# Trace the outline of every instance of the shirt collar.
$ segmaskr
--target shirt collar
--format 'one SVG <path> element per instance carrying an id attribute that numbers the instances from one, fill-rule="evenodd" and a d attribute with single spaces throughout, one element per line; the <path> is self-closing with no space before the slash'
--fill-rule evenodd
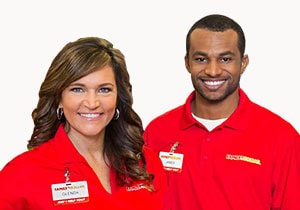
<path id="1" fill-rule="evenodd" d="M 86 162 L 85 160 L 76 149 L 69 138 L 65 130 L 64 129 L 63 123 L 61 124 L 60 124 L 55 135 L 53 139 L 53 143 L 57 152 L 58 156 L 62 162 L 62 163 L 81 162 Z"/>
<path id="2" fill-rule="evenodd" d="M 251 102 L 248 97 L 245 93 L 240 87 L 239 90 L 239 95 L 240 95 L 238 107 L 236 109 L 228 119 L 223 122 L 222 125 L 233 129 L 241 130 L 245 130 L 247 125 L 247 120 L 250 117 L 251 113 L 247 112 L 247 108 Z M 191 104 L 192 100 L 194 100 L 195 96 L 195 91 L 192 91 L 186 100 L 185 104 L 183 106 L 183 110 L 181 118 L 180 127 L 181 129 L 185 129 L 194 125 L 197 125 L 204 128 L 204 126 L 192 117 Z"/>

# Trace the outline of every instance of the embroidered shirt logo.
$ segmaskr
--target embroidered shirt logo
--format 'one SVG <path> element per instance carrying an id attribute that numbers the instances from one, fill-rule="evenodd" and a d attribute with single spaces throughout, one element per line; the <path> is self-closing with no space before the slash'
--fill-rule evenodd
<path id="1" fill-rule="evenodd" d="M 139 185 L 130 186 L 126 187 L 126 191 L 135 191 L 147 188 L 142 184 L 137 184 Z"/>
<path id="2" fill-rule="evenodd" d="M 226 157 L 227 160 L 232 160 L 243 161 L 256 164 L 259 165 L 261 165 L 261 161 L 258 159 L 257 159 L 250 157 L 241 155 L 237 155 L 227 154 Z"/>

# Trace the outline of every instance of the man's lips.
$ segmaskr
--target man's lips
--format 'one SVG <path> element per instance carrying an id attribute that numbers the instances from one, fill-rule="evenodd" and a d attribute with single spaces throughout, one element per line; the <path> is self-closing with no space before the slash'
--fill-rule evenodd
<path id="1" fill-rule="evenodd" d="M 227 80 L 203 80 L 203 82 L 207 88 L 211 90 L 215 90 L 222 86 L 226 81 Z"/>

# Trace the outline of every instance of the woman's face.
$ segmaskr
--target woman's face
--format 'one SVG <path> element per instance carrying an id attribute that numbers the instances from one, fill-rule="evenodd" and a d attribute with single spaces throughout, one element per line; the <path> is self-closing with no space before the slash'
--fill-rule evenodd
<path id="1" fill-rule="evenodd" d="M 113 118 L 115 112 L 117 97 L 117 88 L 112 66 L 106 66 L 70 84 L 62 93 L 62 99 L 59 107 L 63 108 L 65 118 L 70 128 L 68 134 L 71 137 L 82 139 L 82 137 L 87 138 L 98 138 L 104 135 L 105 128 Z"/>

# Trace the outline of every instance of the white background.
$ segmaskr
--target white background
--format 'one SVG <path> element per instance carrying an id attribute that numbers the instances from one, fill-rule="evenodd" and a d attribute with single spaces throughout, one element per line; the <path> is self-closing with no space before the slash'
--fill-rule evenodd
<path id="1" fill-rule="evenodd" d="M 99 36 L 110 41 L 125 54 L 128 68 L 133 86 L 134 108 L 140 115 L 145 127 L 152 118 L 184 102 L 192 87 L 189 75 L 184 66 L 185 42 L 186 34 L 193 23 L 205 15 L 212 13 L 219 13 L 227 15 L 236 20 L 242 27 L 246 35 L 246 52 L 250 58 L 250 63 L 241 80 L 241 86 L 252 100 L 270 109 L 290 122 L 300 131 L 299 72 L 299 60 L 300 39 L 299 24 L 300 16 L 298 2 L 289 0 L 281 1 L 270 1 L 205 0 L 164 0 L 140 1 L 86 0 L 82 1 L 70 0 L 32 1 L 13 0 L 0 2 L 0 58 L 1 80 L 0 84 L 1 96 L 0 111 L 1 109 L 0 168 L 13 157 L 25 150 L 33 128 L 31 113 L 37 103 L 39 87 L 53 58 L 67 42 L 86 36 Z"/>

